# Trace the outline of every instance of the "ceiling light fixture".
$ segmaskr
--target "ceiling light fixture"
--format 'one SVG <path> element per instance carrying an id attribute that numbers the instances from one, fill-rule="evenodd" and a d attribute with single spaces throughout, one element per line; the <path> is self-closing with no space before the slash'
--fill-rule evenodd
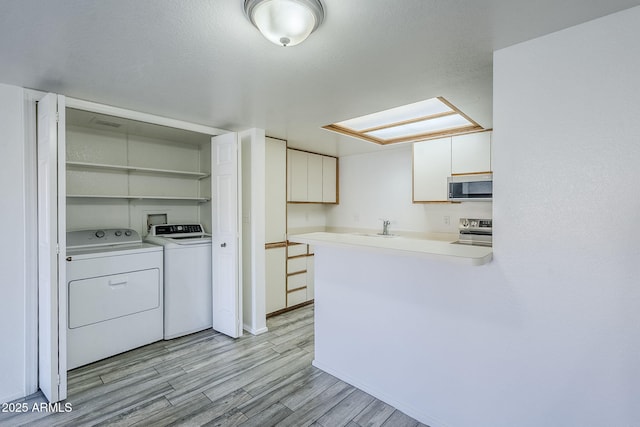
<path id="1" fill-rule="evenodd" d="M 281 46 L 294 46 L 305 40 L 322 22 L 324 18 L 324 10 L 319 0 L 245 0 L 244 5 L 245 14 L 249 19 L 269 41 Z"/>

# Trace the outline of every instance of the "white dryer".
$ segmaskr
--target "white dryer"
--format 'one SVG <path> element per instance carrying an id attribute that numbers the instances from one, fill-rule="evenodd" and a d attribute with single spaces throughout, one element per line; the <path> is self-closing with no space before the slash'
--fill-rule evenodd
<path id="1" fill-rule="evenodd" d="M 201 224 L 163 224 L 152 226 L 145 241 L 164 246 L 164 339 L 167 340 L 203 330 L 212 327 L 212 257 L 211 236 L 205 233 Z"/>
<path id="2" fill-rule="evenodd" d="M 68 293 L 67 360 L 68 370 L 163 339 L 163 247 L 143 242 L 136 230 L 126 229 L 67 231 L 67 289 Z"/>

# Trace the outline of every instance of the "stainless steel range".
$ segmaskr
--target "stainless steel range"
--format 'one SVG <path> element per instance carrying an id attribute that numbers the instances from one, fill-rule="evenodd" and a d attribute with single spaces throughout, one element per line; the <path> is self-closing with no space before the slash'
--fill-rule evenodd
<path id="1" fill-rule="evenodd" d="M 459 222 L 459 240 L 453 243 L 458 244 L 462 244 L 478 246 L 492 246 L 492 219 L 481 219 L 461 218 Z"/>

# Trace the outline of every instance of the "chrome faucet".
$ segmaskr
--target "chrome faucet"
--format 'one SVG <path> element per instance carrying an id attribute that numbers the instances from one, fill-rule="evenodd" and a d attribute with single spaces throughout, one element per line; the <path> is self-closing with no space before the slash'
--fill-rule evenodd
<path id="1" fill-rule="evenodd" d="M 391 223 L 391 221 L 389 220 L 383 220 L 383 228 L 382 235 L 389 235 L 389 226 Z"/>

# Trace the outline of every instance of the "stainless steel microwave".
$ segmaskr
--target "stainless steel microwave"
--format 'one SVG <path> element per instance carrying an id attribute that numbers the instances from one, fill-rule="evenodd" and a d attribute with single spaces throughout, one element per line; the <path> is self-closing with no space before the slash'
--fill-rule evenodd
<path id="1" fill-rule="evenodd" d="M 492 201 L 493 186 L 492 183 L 493 174 L 478 174 L 476 175 L 462 175 L 452 176 L 447 178 L 448 190 L 448 201 Z"/>

